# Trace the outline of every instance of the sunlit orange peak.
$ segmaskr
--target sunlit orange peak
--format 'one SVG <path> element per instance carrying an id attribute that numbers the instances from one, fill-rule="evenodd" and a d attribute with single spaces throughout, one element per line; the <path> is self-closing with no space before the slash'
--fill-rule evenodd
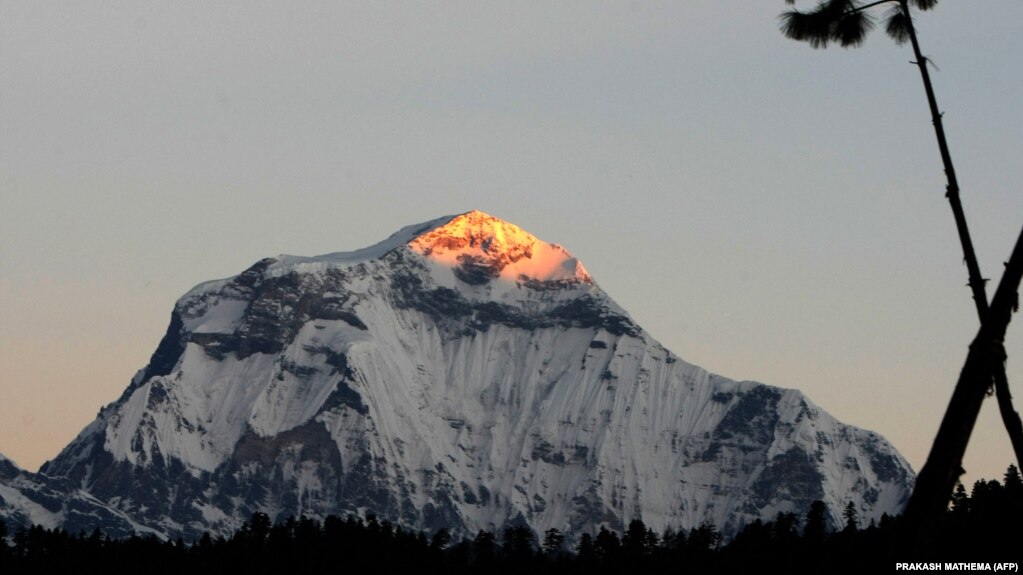
<path id="1" fill-rule="evenodd" d="M 571 280 L 589 282 L 593 281 L 580 262 L 559 245 L 544 242 L 519 227 L 482 212 L 474 210 L 454 217 L 445 224 L 426 232 L 409 242 L 409 247 L 432 260 L 464 270 L 471 269 L 475 273 L 517 281 L 526 280 L 552 281 Z"/>

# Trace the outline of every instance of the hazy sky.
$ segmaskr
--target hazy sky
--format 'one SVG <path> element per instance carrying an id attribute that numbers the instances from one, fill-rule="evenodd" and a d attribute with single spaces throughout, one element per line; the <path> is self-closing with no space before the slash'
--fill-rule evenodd
<path id="1" fill-rule="evenodd" d="M 843 421 L 883 433 L 920 469 L 977 326 L 921 82 L 908 46 L 897 46 L 877 30 L 862 49 L 817 51 L 785 39 L 777 30 L 782 1 L 586 2 L 0 2 L 0 450 L 31 471 L 53 456 L 123 390 L 158 345 L 176 299 L 200 281 L 234 275 L 262 257 L 285 253 L 307 255 L 365 247 L 405 225 L 479 208 L 573 251 L 597 281 L 655 337 L 686 360 L 728 377 L 797 388 Z M 933 75 L 982 269 L 995 283 L 1023 222 L 1023 76 L 1023 2 L 946 0 L 916 21 Z M 1013 458 L 992 398 L 967 453 L 968 478 L 999 478 Z M 1023 327 L 1019 318 L 1009 331 L 1009 381 L 1023 409 Z"/>

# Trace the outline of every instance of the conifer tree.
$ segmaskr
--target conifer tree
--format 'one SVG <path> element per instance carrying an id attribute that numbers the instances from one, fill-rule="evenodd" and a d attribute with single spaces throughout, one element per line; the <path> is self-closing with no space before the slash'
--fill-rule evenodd
<path id="1" fill-rule="evenodd" d="M 965 517 L 969 512 L 970 502 L 969 497 L 962 483 L 960 481 L 957 485 L 951 500 L 951 513 L 957 517 Z"/>
<path id="2" fill-rule="evenodd" d="M 534 548 L 534 533 L 528 528 L 523 526 L 507 527 L 503 532 L 502 547 L 503 554 L 507 557 L 514 560 L 525 560 L 532 556 Z"/>
<path id="3" fill-rule="evenodd" d="M 1023 490 L 1023 478 L 1021 478 L 1020 471 L 1014 464 L 1010 464 L 1007 469 L 1003 477 L 1003 485 L 1008 492 L 1013 493 Z"/>
<path id="4" fill-rule="evenodd" d="M 449 529 L 444 526 L 437 531 L 433 535 L 430 542 L 430 547 L 432 550 L 439 551 L 445 549 L 452 539 Z"/>
<path id="5" fill-rule="evenodd" d="M 597 559 L 603 562 L 607 562 L 616 555 L 622 545 L 617 534 L 606 529 L 603 525 L 598 532 L 594 545 L 594 551 Z"/>
<path id="6" fill-rule="evenodd" d="M 251 538 L 254 543 L 261 544 L 265 542 L 269 534 L 272 523 L 268 515 L 259 511 L 255 511 L 250 517 L 249 521 L 243 524 L 242 532 Z"/>
<path id="7" fill-rule="evenodd" d="M 847 533 L 855 532 L 859 529 L 858 512 L 853 502 L 849 500 L 843 512 L 843 517 L 845 521 L 845 526 L 843 531 Z"/>
<path id="8" fill-rule="evenodd" d="M 653 550 L 648 536 L 648 531 L 644 523 L 638 519 L 634 519 L 630 523 L 625 533 L 622 538 L 622 546 L 627 555 L 634 557 L 638 557 L 647 555 Z"/>
<path id="9" fill-rule="evenodd" d="M 670 553 L 681 553 L 685 549 L 687 541 L 686 533 L 684 529 L 679 529 L 677 532 L 669 526 L 661 535 L 661 545 L 664 550 Z"/>
<path id="10" fill-rule="evenodd" d="M 797 531 L 799 522 L 798 518 L 794 513 L 788 512 L 780 512 L 773 523 L 772 536 L 776 543 L 784 544 L 788 544 L 792 543 L 798 539 L 798 533 Z"/>
<path id="11" fill-rule="evenodd" d="M 581 537 L 579 542 L 576 547 L 576 553 L 579 562 L 585 565 L 593 562 L 596 558 L 595 543 L 594 545 L 593 537 L 588 533 L 584 533 Z"/>
<path id="12" fill-rule="evenodd" d="M 477 562 L 484 563 L 488 563 L 494 560 L 495 550 L 495 535 L 489 531 L 479 530 L 473 542 L 473 551 Z"/>
<path id="13" fill-rule="evenodd" d="M 711 524 L 704 524 L 692 530 L 689 534 L 687 547 L 691 550 L 696 551 L 710 551 L 716 549 L 721 540 L 721 535 L 717 530 L 715 526 Z"/>
<path id="14" fill-rule="evenodd" d="M 806 521 L 803 534 L 804 539 L 811 544 L 817 544 L 823 542 L 826 532 L 826 522 L 827 508 L 825 503 L 820 500 L 816 500 L 811 503 L 810 508 L 806 516 Z"/>
<path id="15" fill-rule="evenodd" d="M 543 546 L 544 553 L 550 556 L 558 555 L 561 551 L 564 540 L 564 536 L 557 528 L 551 528 L 546 531 L 545 534 Z"/>

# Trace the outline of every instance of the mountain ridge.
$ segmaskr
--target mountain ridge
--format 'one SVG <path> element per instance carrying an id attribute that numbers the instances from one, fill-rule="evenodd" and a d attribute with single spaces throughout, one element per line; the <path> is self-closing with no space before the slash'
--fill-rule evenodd
<path id="1" fill-rule="evenodd" d="M 170 536 L 232 531 L 254 510 L 280 515 L 373 514 L 419 529 L 451 528 L 458 534 L 522 523 L 539 532 L 554 527 L 573 535 L 604 525 L 619 528 L 637 516 L 655 528 L 713 524 L 728 536 L 753 518 L 771 519 L 780 511 L 803 511 L 814 498 L 827 500 L 835 523 L 848 497 L 865 518 L 896 512 L 908 496 L 913 474 L 905 460 L 879 435 L 837 422 L 797 391 L 729 380 L 682 361 L 650 337 L 606 294 L 568 251 L 482 212 L 474 211 L 407 227 L 371 248 L 312 257 L 282 256 L 262 260 L 236 276 L 197 285 L 176 303 L 165 338 L 119 399 L 109 405 L 38 475 L 66 482 L 141 525 Z"/>

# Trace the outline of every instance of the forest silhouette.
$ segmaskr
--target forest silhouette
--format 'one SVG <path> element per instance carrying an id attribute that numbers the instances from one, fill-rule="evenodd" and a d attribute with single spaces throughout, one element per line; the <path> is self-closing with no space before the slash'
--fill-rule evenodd
<path id="1" fill-rule="evenodd" d="M 559 573 L 718 573 L 725 572 L 856 573 L 893 570 L 895 562 L 954 561 L 1019 562 L 1023 553 L 1019 516 L 1023 516 L 1023 483 L 1018 468 L 1011 464 L 1001 480 L 977 480 L 969 493 L 960 483 L 947 510 L 941 518 L 932 547 L 924 551 L 900 548 L 903 518 L 886 516 L 864 525 L 851 502 L 842 511 L 844 528 L 828 529 L 829 512 L 824 503 L 816 500 L 804 514 L 779 513 L 773 521 L 754 520 L 726 543 L 712 525 L 656 533 L 637 518 L 620 534 L 605 528 L 583 535 L 570 547 L 561 531 L 550 529 L 541 538 L 527 527 L 509 527 L 498 533 L 484 531 L 456 541 L 445 528 L 431 534 L 409 530 L 372 516 L 366 518 L 329 516 L 322 521 L 295 516 L 274 524 L 265 513 L 255 512 L 232 537 L 212 537 L 207 533 L 194 542 L 163 541 L 152 535 L 115 539 L 100 532 L 71 534 L 62 529 L 47 529 L 40 526 L 16 529 L 0 547 L 0 573 L 215 573 L 230 570 L 250 574 L 318 571 L 325 565 L 342 572 L 375 573 Z M 0 536 L 7 529 L 0 521 Z"/>

